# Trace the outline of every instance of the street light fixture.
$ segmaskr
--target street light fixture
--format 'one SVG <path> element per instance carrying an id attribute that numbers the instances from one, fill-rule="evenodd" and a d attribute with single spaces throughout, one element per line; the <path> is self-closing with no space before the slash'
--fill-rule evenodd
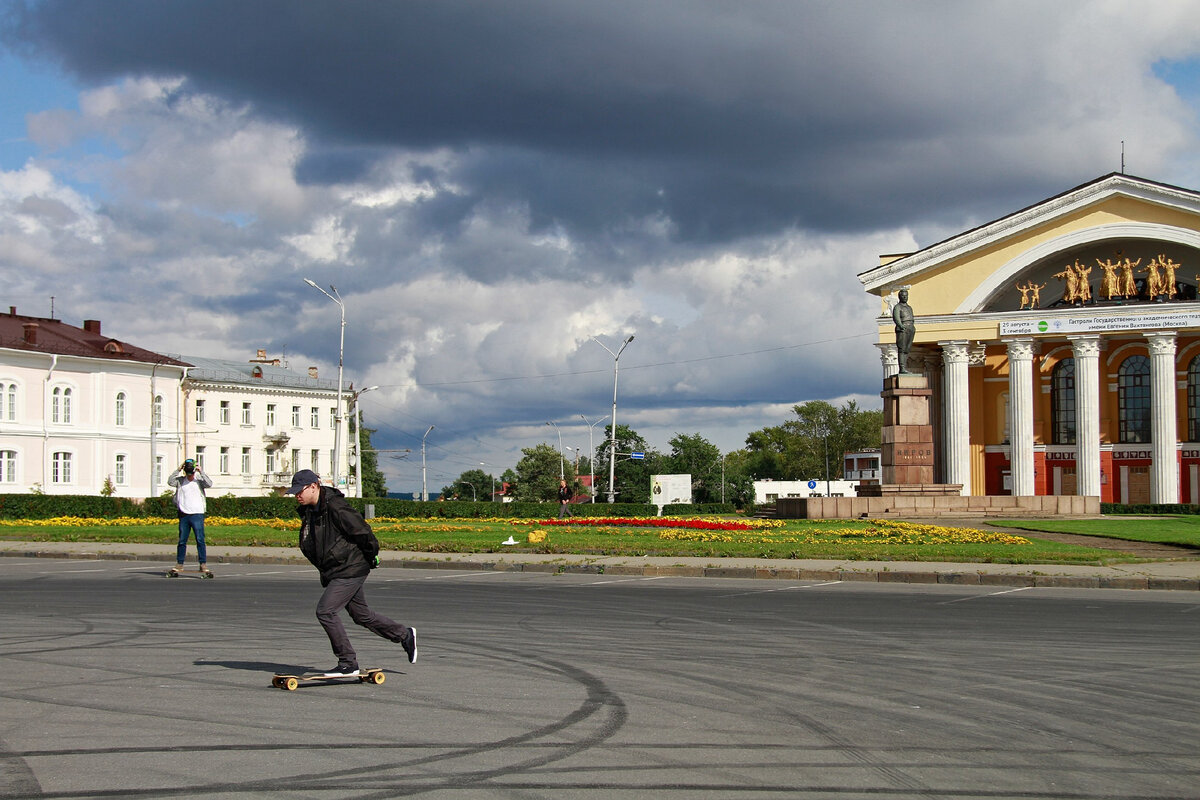
<path id="1" fill-rule="evenodd" d="M 635 338 L 631 333 L 624 341 L 616 353 L 595 337 L 590 337 L 614 357 L 614 383 L 611 419 L 610 469 L 608 492 L 608 504 L 615 503 L 615 467 L 617 424 L 617 394 L 618 368 L 620 355 L 630 342 Z"/>
<path id="2" fill-rule="evenodd" d="M 560 480 L 565 479 L 564 468 L 564 458 L 562 450 L 562 445 L 561 432 L 556 423 L 547 421 L 546 424 L 553 426 L 558 433 L 558 437 L 560 457 Z"/>
<path id="3" fill-rule="evenodd" d="M 491 480 L 492 484 L 492 490 L 490 500 L 491 502 L 495 502 L 496 493 L 495 488 L 496 479 L 494 473 L 490 473 Z M 493 466 L 485 462 L 478 462 L 482 466 Z"/>
<path id="4" fill-rule="evenodd" d="M 355 487 L 355 498 L 362 498 L 363 437 L 359 399 L 361 395 L 367 392 L 379 389 L 379 385 L 372 385 L 353 393 L 356 430 Z"/>
<path id="5" fill-rule="evenodd" d="M 426 432 L 422 437 L 422 445 L 421 449 L 422 457 L 422 501 L 427 501 L 428 497 L 426 479 L 426 444 L 425 440 L 428 435 L 436 426 L 430 425 Z"/>
<path id="6" fill-rule="evenodd" d="M 339 483 L 341 460 L 341 432 L 343 421 L 343 396 L 342 387 L 344 352 L 345 306 L 336 288 L 331 284 L 330 289 L 333 293 L 327 292 L 312 280 L 304 277 L 304 282 L 324 294 L 339 306 L 341 314 L 339 345 L 338 380 L 337 405 L 335 415 L 334 462 L 332 468 L 332 478 L 333 484 L 336 488 Z"/>
<path id="7" fill-rule="evenodd" d="M 589 423 L 586 417 L 582 414 L 580 414 L 581 419 L 589 426 L 589 470 L 591 502 L 595 504 L 595 498 L 596 494 L 594 482 L 594 449 L 592 437 L 594 426 L 608 418 L 608 414 L 593 423 Z"/>

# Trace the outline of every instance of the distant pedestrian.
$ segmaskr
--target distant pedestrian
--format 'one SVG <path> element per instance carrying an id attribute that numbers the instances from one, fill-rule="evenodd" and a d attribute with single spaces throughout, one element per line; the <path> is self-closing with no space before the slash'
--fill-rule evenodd
<path id="1" fill-rule="evenodd" d="M 211 480 L 193 459 L 187 459 L 168 479 L 168 485 L 175 489 L 174 501 L 177 507 L 179 535 L 177 549 L 177 564 L 171 571 L 177 573 L 184 571 L 187 543 L 190 535 L 194 533 L 200 573 L 209 573 L 206 563 L 206 549 L 204 525 L 206 510 L 206 490 L 213 485 Z"/>
<path id="2" fill-rule="evenodd" d="M 569 509 L 569 505 L 573 496 L 573 492 L 569 488 L 565 479 L 560 479 L 560 485 L 558 491 L 558 498 L 560 503 L 560 507 L 558 517 L 560 519 L 564 517 L 573 518 L 573 515 Z"/>
<path id="3" fill-rule="evenodd" d="M 303 554 L 319 571 L 324 591 L 317 605 L 316 615 L 327 635 L 339 663 L 326 676 L 354 674 L 359 671 L 359 664 L 340 617 L 341 609 L 347 609 L 353 621 L 381 637 L 402 645 L 411 664 L 417 660 L 416 629 L 394 621 L 371 610 L 367 604 L 363 587 L 370 570 L 378 566 L 379 542 L 361 514 L 347 503 L 341 490 L 321 484 L 319 476 L 311 470 L 299 470 L 286 493 L 296 496 L 301 524 L 298 544 Z"/>

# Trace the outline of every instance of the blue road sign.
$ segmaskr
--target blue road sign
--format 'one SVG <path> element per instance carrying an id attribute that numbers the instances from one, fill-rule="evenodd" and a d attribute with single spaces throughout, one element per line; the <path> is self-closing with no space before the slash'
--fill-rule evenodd
<path id="1" fill-rule="evenodd" d="M 631 459 L 638 460 L 643 460 L 645 456 L 645 452 L 635 451 L 630 454 Z"/>
<path id="2" fill-rule="evenodd" d="M 808 488 L 811 490 L 816 489 L 817 485 L 817 481 L 815 480 L 809 480 L 807 484 Z"/>

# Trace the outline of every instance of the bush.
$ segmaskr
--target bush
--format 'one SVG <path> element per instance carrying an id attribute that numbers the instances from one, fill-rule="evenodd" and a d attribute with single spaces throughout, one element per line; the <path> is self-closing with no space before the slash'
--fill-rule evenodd
<path id="1" fill-rule="evenodd" d="M 1193 515 L 1200 514 L 1200 506 L 1193 504 L 1129 504 L 1101 503 L 1101 513 L 1108 515 Z"/>

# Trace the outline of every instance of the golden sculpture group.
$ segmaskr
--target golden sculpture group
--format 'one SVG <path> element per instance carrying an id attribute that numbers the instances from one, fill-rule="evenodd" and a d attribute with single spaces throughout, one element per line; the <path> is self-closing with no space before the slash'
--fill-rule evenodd
<path id="1" fill-rule="evenodd" d="M 1107 301 L 1116 298 L 1131 299 L 1140 296 L 1134 274 L 1142 259 L 1132 260 L 1127 257 L 1123 260 L 1095 259 L 1103 274 L 1099 290 L 1101 297 Z M 1169 299 L 1177 297 L 1176 273 L 1182 265 L 1161 254 L 1140 271 L 1146 275 L 1144 295 L 1150 302 L 1160 298 Z M 1092 302 L 1092 293 L 1089 277 L 1094 268 L 1082 264 L 1077 260 L 1052 276 L 1066 282 L 1062 301 L 1068 304 L 1083 304 Z M 1021 294 L 1021 309 L 1034 309 L 1040 307 L 1040 290 L 1045 288 L 1046 284 L 1037 285 L 1030 280 L 1023 285 L 1019 282 L 1014 286 Z M 1195 278 L 1200 284 L 1200 274 Z"/>

